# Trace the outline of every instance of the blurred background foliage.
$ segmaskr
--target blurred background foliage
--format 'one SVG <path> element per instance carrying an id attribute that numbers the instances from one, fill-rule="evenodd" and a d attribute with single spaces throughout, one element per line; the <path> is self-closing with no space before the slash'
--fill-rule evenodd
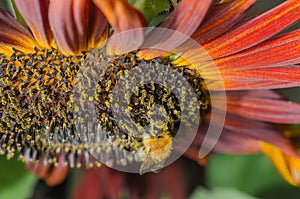
<path id="1" fill-rule="evenodd" d="M 191 195 L 190 199 L 252 199 L 256 198 L 263 199 L 280 199 L 285 198 L 292 199 L 296 199 L 300 198 L 300 189 L 287 184 L 279 175 L 266 157 L 260 154 L 250 155 L 237 155 L 215 154 L 210 157 L 207 167 L 204 170 L 205 174 L 203 179 L 197 178 L 200 182 L 197 182 L 198 186 Z M 57 187 L 48 187 L 41 181 L 27 171 L 24 165 L 15 158 L 9 161 L 7 161 L 5 156 L 0 156 L 0 199 L 17 199 L 40 198 L 57 198 L 53 192 L 57 192 L 62 193 L 60 198 L 65 198 L 67 193 L 63 193 L 73 188 L 65 188 L 71 184 L 75 182 L 69 182 L 77 178 L 78 171 L 71 173 L 71 177 L 68 184 L 64 183 Z M 133 5 L 144 13 L 150 25 L 157 25 L 167 17 L 170 11 L 167 0 L 129 0 Z M 259 0 L 257 4 L 250 10 L 249 14 L 261 13 L 284 1 L 285 0 L 274 0 L 270 1 L 264 0 Z M 0 0 L 0 7 L 10 11 L 13 16 L 17 18 L 24 24 L 23 19 L 15 9 L 13 1 L 9 0 Z M 278 90 L 291 100 L 300 102 L 300 88 L 293 88 L 289 89 Z M 173 4 L 176 5 L 176 1 L 172 0 Z M 43 190 L 38 192 L 35 190 Z M 299 27 L 299 24 L 295 26 Z"/>

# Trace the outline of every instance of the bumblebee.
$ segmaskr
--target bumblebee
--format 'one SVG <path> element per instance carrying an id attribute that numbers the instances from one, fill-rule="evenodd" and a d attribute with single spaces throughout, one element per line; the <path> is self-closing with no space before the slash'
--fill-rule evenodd
<path id="1" fill-rule="evenodd" d="M 155 136 L 150 136 L 144 137 L 142 142 L 144 147 L 145 158 L 142 163 L 139 171 L 141 175 L 145 173 L 150 171 L 155 172 L 157 172 L 164 167 L 165 160 L 169 157 L 172 151 L 173 143 L 173 139 L 174 139 L 167 128 L 167 126 L 166 126 Z"/>

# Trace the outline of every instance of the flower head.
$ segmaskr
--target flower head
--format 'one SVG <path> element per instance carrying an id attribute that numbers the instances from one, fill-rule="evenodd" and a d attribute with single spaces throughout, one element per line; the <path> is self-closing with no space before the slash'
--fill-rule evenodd
<path id="1" fill-rule="evenodd" d="M 67 0 L 63 2 L 56 0 L 15 0 L 17 7 L 24 18 L 29 29 L 25 28 L 6 12 L 0 9 L 0 44 L 1 54 L 0 61 L 1 103 L 0 150 L 7 151 L 9 157 L 18 150 L 25 161 L 43 161 L 43 174 L 39 173 L 51 183 L 62 180 L 49 180 L 49 175 L 42 175 L 54 165 L 64 173 L 68 170 L 61 165 L 93 167 L 100 160 L 109 165 L 112 159 L 108 156 L 114 151 L 117 164 L 126 164 L 140 158 L 142 162 L 140 172 L 155 171 L 161 169 L 175 147 L 173 143 L 184 111 L 174 93 L 170 92 L 163 86 L 152 81 L 136 89 L 128 98 L 126 110 L 119 109 L 121 99 L 116 106 L 113 102 L 122 98 L 112 91 L 130 71 L 139 71 L 150 76 L 156 75 L 157 70 L 163 74 L 165 68 L 171 69 L 181 74 L 191 86 L 197 101 L 182 97 L 182 101 L 190 104 L 195 103 L 194 109 L 200 110 L 200 118 L 190 115 L 183 125 L 190 126 L 201 120 L 200 127 L 192 144 L 184 154 L 200 163 L 198 151 L 202 144 L 216 142 L 213 146 L 215 151 L 229 153 L 250 153 L 264 151 L 270 158 L 284 178 L 292 184 L 299 185 L 299 156 L 289 138 L 275 125 L 300 123 L 300 105 L 288 101 L 272 89 L 294 87 L 299 85 L 300 29 L 285 33 L 281 32 L 298 21 L 300 4 L 297 0 L 289 0 L 267 12 L 257 16 L 244 17 L 246 12 L 256 1 L 252 0 L 235 0 L 216 4 L 211 0 L 182 0 L 167 19 L 145 36 L 146 21 L 142 14 L 124 0 Z M 96 118 L 100 126 L 89 126 L 84 110 L 90 104 L 83 100 L 89 99 L 90 73 L 81 73 L 84 64 L 90 66 L 96 63 L 105 68 L 99 71 L 100 80 L 96 82 L 96 94 L 92 102 L 96 108 Z M 222 133 L 217 143 L 216 138 L 205 134 L 209 128 L 222 128 Z M 149 126 L 153 129 L 147 136 L 138 136 L 139 128 Z M 114 115 L 111 106 L 121 114 L 122 128 Z M 167 124 L 161 123 L 153 123 L 149 114 L 155 115 L 161 121 L 167 120 Z M 124 120 L 126 112 L 135 123 L 134 127 L 126 127 L 131 123 Z M 158 104 L 165 108 L 151 112 L 154 104 Z M 117 145 L 122 152 L 106 146 L 107 143 Z M 84 84 L 76 84 L 76 75 L 82 78 Z M 142 151 L 141 157 L 131 156 L 126 152 L 138 153 Z M 201 46 L 191 45 L 188 35 Z M 181 94 L 188 93 L 185 86 L 180 86 Z M 165 78 L 164 82 L 176 82 L 177 79 Z M 160 28 L 172 30 L 162 33 Z M 226 89 L 226 101 L 223 93 L 222 88 Z M 79 97 L 73 95 L 79 88 Z M 109 24 L 114 32 L 109 34 Z M 128 84 L 124 89 L 129 89 L 133 87 Z M 92 128 L 93 134 L 85 133 Z M 179 38 L 176 32 L 185 35 Z M 221 117 L 226 110 L 226 118 Z M 166 51 L 165 46 L 173 48 Z M 76 118 L 73 110 L 78 113 Z M 92 144 L 86 141 L 92 139 Z"/>

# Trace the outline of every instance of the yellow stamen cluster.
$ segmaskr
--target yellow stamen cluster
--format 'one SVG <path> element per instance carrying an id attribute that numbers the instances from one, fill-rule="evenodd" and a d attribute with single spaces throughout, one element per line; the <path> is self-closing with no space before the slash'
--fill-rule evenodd
<path id="1" fill-rule="evenodd" d="M 199 107 L 202 115 L 207 110 L 209 99 L 203 79 L 194 71 L 184 67 L 176 67 L 167 59 L 157 59 L 149 61 L 138 60 L 134 53 L 118 56 L 108 56 L 101 52 L 98 56 L 106 65 L 99 76 L 99 80 L 94 98 L 94 102 L 98 120 L 98 124 L 92 124 L 93 133 L 89 135 L 85 128 L 90 124 L 83 124 L 75 127 L 74 112 L 74 83 L 78 71 L 85 61 L 86 57 L 84 53 L 79 56 L 65 56 L 55 49 L 42 50 L 36 49 L 34 54 L 25 54 L 16 50 L 10 57 L 0 56 L 0 154 L 6 153 L 10 159 L 16 151 L 20 152 L 20 157 L 25 161 L 35 161 L 44 157 L 45 164 L 56 164 L 59 154 L 63 156 L 65 164 L 71 167 L 80 167 L 84 165 L 91 168 L 95 163 L 99 165 L 98 161 L 108 163 L 114 161 L 118 164 L 124 164 L 135 160 L 134 153 L 141 148 L 146 147 L 142 137 L 138 137 L 130 132 L 130 127 L 120 128 L 120 125 L 127 126 L 133 121 L 141 127 L 150 125 L 150 111 L 154 104 L 158 104 L 166 109 L 167 128 L 170 136 L 174 137 L 181 121 L 180 115 L 182 110 L 175 95 L 162 85 L 151 82 L 136 88 L 134 93 L 127 97 L 130 103 L 124 108 L 117 111 L 124 111 L 129 114 L 132 121 L 126 121 L 121 124 L 117 122 L 111 108 L 113 102 L 119 102 L 113 98 L 112 91 L 120 80 L 132 69 L 141 66 L 153 66 L 166 65 L 181 73 L 191 85 L 197 95 Z M 150 70 L 144 72 L 151 76 L 158 75 Z M 113 147 L 119 146 L 123 150 L 118 150 Z M 172 82 L 172 78 L 167 81 Z"/>

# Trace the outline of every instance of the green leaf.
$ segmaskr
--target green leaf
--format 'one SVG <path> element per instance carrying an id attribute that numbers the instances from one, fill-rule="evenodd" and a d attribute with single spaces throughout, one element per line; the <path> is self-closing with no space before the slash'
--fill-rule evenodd
<path id="1" fill-rule="evenodd" d="M 7 11 L 17 20 L 24 26 L 26 27 L 26 23 L 24 19 L 17 9 L 14 1 L 12 0 L 0 0 L 0 8 L 1 8 Z"/>
<path id="2" fill-rule="evenodd" d="M 132 5 L 143 13 L 148 22 L 151 22 L 154 17 L 158 16 L 158 14 L 162 11 L 166 9 L 168 9 L 169 5 L 167 0 L 129 0 L 129 4 L 130 2 Z"/>
<path id="3" fill-rule="evenodd" d="M 29 197 L 36 181 L 36 177 L 29 173 L 26 169 L 24 164 L 20 162 L 15 159 L 10 160 L 6 160 L 6 156 L 0 156 L 0 198 L 2 199 L 8 198 L 25 199 Z"/>
<path id="4" fill-rule="evenodd" d="M 1 0 L 0 3 L 0 7 L 5 10 L 11 13 L 12 16 L 16 17 L 16 13 L 14 8 L 13 3 L 11 0 Z"/>
<path id="5" fill-rule="evenodd" d="M 255 199 L 257 198 L 248 195 L 236 189 L 230 188 L 217 188 L 210 191 L 202 187 L 200 187 L 196 189 L 190 198 L 191 199 Z"/>
<path id="6" fill-rule="evenodd" d="M 263 199 L 280 199 L 284 198 L 295 199 L 300 198 L 300 189 L 290 185 L 282 179 L 280 175 L 276 172 L 274 168 L 270 162 L 265 156 L 261 154 L 251 155 L 232 155 L 216 154 L 212 156 L 207 166 L 206 179 L 209 187 L 213 189 L 219 187 L 232 187 L 249 194 Z"/>

